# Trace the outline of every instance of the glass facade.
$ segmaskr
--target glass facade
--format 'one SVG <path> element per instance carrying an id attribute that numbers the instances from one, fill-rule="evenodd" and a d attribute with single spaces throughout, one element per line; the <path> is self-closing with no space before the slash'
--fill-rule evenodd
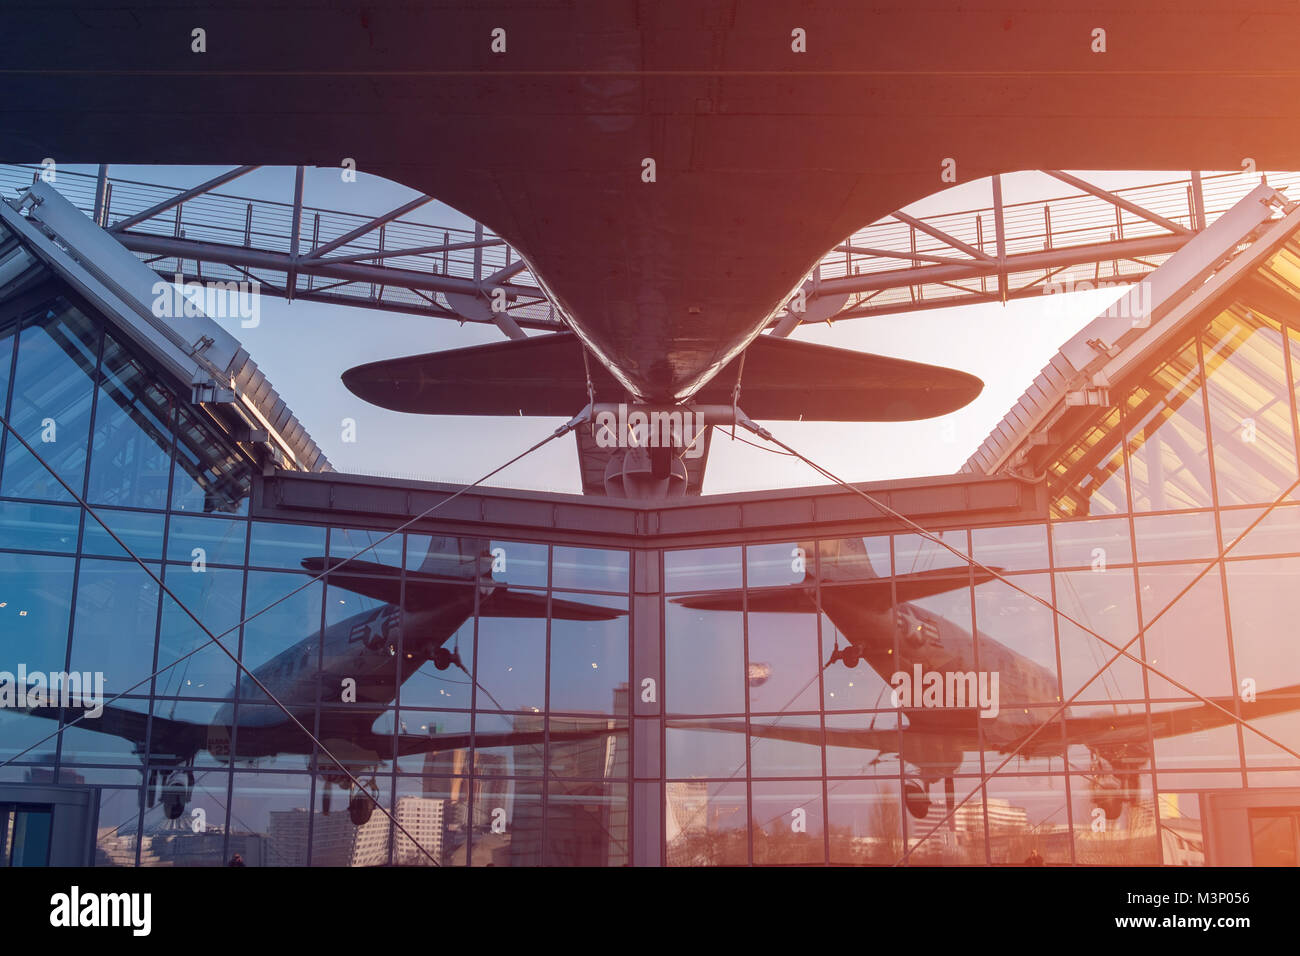
<path id="1" fill-rule="evenodd" d="M 1300 613 L 1300 533 L 1295 386 L 1300 330 L 1283 313 L 1234 301 L 1053 451 L 1046 473 L 1049 504 L 1038 521 L 935 526 L 935 535 L 824 522 L 806 533 L 714 532 L 708 546 L 592 544 L 593 534 L 454 535 L 426 527 L 394 535 L 355 519 L 301 522 L 250 502 L 258 479 L 246 457 L 186 397 L 151 372 L 119 335 L 63 291 L 50 289 L 0 310 L 0 388 L 5 416 L 49 468 L 7 434 L 0 446 L 0 671 L 102 673 L 106 709 L 94 719 L 73 708 L 0 706 L 0 782 L 100 787 L 97 861 L 104 865 L 222 865 L 237 854 L 249 865 L 540 865 L 1021 864 L 1295 863 L 1300 799 L 1300 665 L 1288 628 Z M 161 588 L 52 476 L 68 483 L 163 583 Z"/>

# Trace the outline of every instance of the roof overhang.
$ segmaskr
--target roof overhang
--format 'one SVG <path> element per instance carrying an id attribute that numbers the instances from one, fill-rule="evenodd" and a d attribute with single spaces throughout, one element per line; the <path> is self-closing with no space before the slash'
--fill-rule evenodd
<path id="1" fill-rule="evenodd" d="M 1071 407 L 1082 405 L 1111 405 L 1108 391 L 1149 365 L 1227 288 L 1259 267 L 1300 227 L 1300 204 L 1288 202 L 1280 192 L 1262 183 L 1064 344 L 1023 395 L 960 470 L 990 475 L 1012 471 L 1026 448 L 1045 443 L 1047 430 Z"/>
<path id="2" fill-rule="evenodd" d="M 232 334 L 199 309 L 169 310 L 166 316 L 154 314 L 161 283 L 169 296 L 173 293 L 169 284 L 45 182 L 35 182 L 14 201 L 0 202 L 0 222 L 19 244 L 5 257 L 0 257 L 0 287 L 23 276 L 34 259 L 49 267 L 101 313 L 163 372 L 188 389 L 195 404 L 203 406 L 242 446 L 263 448 L 260 462 L 308 472 L 330 470 L 329 462 Z"/>

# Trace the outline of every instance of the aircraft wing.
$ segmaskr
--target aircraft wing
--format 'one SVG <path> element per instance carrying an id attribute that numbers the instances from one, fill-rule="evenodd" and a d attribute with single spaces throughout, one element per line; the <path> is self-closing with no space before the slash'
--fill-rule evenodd
<path id="1" fill-rule="evenodd" d="M 833 595 L 865 609 L 883 611 L 898 603 L 913 601 L 965 587 L 971 583 L 966 568 L 930 570 L 853 582 L 822 582 L 821 589 L 824 596 Z M 812 588 L 806 584 L 802 586 L 749 589 L 747 610 L 770 613 L 811 613 L 815 610 Z M 672 598 L 673 602 L 684 607 L 703 610 L 741 610 L 745 608 L 741 590 L 730 590 Z M 973 581 L 977 585 L 994 579 L 993 573 L 976 568 Z"/>
<path id="2" fill-rule="evenodd" d="M 583 347 L 575 335 L 565 332 L 373 362 L 346 370 L 341 380 L 353 394 L 382 408 L 423 414 L 571 416 L 589 402 L 589 380 L 599 401 L 620 401 L 626 392 L 599 362 L 583 360 Z M 754 420 L 903 421 L 933 417 L 964 407 L 980 393 L 984 384 L 976 377 L 956 370 L 879 355 L 761 334 L 745 349 L 742 406 Z M 730 404 L 741 361 L 736 357 L 692 397 L 696 404 Z"/>
<path id="3" fill-rule="evenodd" d="M 469 732 L 427 735 L 399 734 L 396 739 L 398 756 L 468 749 L 471 745 L 478 748 L 491 748 L 511 746 L 543 745 L 547 739 L 545 730 L 539 728 L 535 730 L 527 730 L 503 732 Z M 617 727 L 551 730 L 548 740 L 552 743 L 597 739 L 601 737 L 626 734 L 628 728 L 624 725 Z"/>
<path id="4" fill-rule="evenodd" d="M 1143 711 L 1129 714 L 1066 717 L 1067 743 L 1099 748 L 1130 743 L 1140 744 L 1146 741 L 1147 714 Z M 1158 740 L 1220 727 L 1234 722 L 1233 714 L 1236 700 L 1232 697 L 1209 698 L 1229 712 L 1224 712 L 1206 703 L 1199 702 L 1188 706 L 1150 713 L 1152 735 Z M 1258 693 L 1254 702 L 1241 702 L 1241 716 L 1245 721 L 1300 710 L 1300 684 Z M 1047 753 L 1059 754 L 1060 749 L 1059 738 L 1048 730 L 1041 733 L 1021 751 L 1028 755 Z"/>
<path id="5" fill-rule="evenodd" d="M 358 559 L 312 557 L 301 560 L 302 568 L 314 574 L 329 570 L 328 585 L 342 588 L 387 604 L 401 605 L 401 588 L 400 569 Z M 331 570 L 343 563 L 344 570 Z"/>
<path id="6" fill-rule="evenodd" d="M 513 590 L 501 587 L 481 601 L 479 612 L 481 616 L 505 618 L 546 618 L 548 613 L 547 595 L 543 593 Z M 554 620 L 593 621 L 613 620 L 626 615 L 625 610 L 575 601 L 551 598 L 549 613 Z"/>
<path id="7" fill-rule="evenodd" d="M 147 741 L 151 751 L 188 759 L 207 745 L 207 726 L 153 715 L 151 738 L 147 739 L 149 717 L 147 713 L 105 704 L 100 718 L 84 717 L 75 724 L 76 728 L 113 736 L 130 741 L 143 753 Z M 23 709 L 24 713 L 54 721 L 61 720 L 62 709 L 58 707 L 40 706 Z"/>
<path id="8" fill-rule="evenodd" d="M 414 611 L 438 606 L 466 596 L 465 582 L 458 582 L 416 571 L 407 571 L 403 596 L 400 569 L 356 559 L 313 557 L 301 560 L 303 568 L 316 574 L 329 570 L 328 583 L 381 602 Z M 500 585 L 480 605 L 480 615 L 495 617 L 545 618 L 549 612 L 545 593 L 512 590 Z M 563 599 L 551 599 L 550 614 L 555 619 L 585 621 L 612 620 L 627 614 L 623 610 Z M 342 570 L 331 570 L 341 564 Z"/>
<path id="9" fill-rule="evenodd" d="M 875 728 L 867 726 L 860 728 L 815 728 L 799 726 L 766 725 L 752 722 L 747 726 L 744 720 L 692 720 L 686 721 L 668 720 L 667 726 L 674 729 L 709 730 L 742 734 L 815 746 L 825 745 L 879 751 L 883 753 L 896 753 L 899 748 L 899 728 Z"/>

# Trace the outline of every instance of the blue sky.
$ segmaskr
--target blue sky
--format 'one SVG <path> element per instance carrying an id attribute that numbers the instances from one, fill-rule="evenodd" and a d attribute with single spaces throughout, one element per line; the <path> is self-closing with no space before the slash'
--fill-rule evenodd
<path id="1" fill-rule="evenodd" d="M 290 304 L 269 296 L 262 298 L 260 326 L 248 329 L 228 324 L 339 471 L 456 482 L 471 482 L 561 425 L 561 419 L 424 416 L 389 412 L 359 401 L 341 385 L 340 374 L 354 365 L 404 355 L 503 340 L 498 329 L 444 320 L 298 301 Z M 956 471 L 1013 404 L 1061 344 L 1123 293 L 1113 289 L 852 320 L 800 329 L 794 338 L 958 368 L 981 377 L 986 388 L 976 401 L 947 417 L 910 423 L 774 423 L 774 434 L 848 480 L 864 481 L 946 474 Z M 706 475 L 706 494 L 826 483 L 801 462 L 716 435 Z M 305 181 L 305 204 L 375 215 L 416 196 L 414 190 L 359 172 L 356 183 L 343 183 L 337 169 L 308 169 Z M 569 492 L 580 491 L 574 439 L 567 435 L 492 479 L 491 485 Z M 261 169 L 224 186 L 221 192 L 286 201 L 292 197 L 292 169 Z M 913 215 L 976 208 L 990 203 L 987 180 L 952 187 L 908 208 Z M 189 186 L 222 172 L 225 167 L 120 167 L 112 167 L 112 176 L 178 186 Z M 1007 202 L 1071 193 L 1070 188 L 1032 172 L 1003 178 Z M 1089 174 L 1091 181 L 1108 188 L 1181 178 L 1182 172 Z M 447 205 L 431 202 L 409 218 L 463 228 L 473 224 Z M 356 420 L 356 442 L 343 441 L 343 419 Z"/>

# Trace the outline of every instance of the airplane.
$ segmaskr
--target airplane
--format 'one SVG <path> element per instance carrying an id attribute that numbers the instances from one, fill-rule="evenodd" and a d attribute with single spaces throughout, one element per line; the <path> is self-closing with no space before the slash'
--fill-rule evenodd
<path id="1" fill-rule="evenodd" d="M 1010 702 L 1057 704 L 1063 700 L 1056 674 L 977 629 L 975 634 L 917 604 L 921 599 L 970 586 L 966 567 L 902 573 L 891 578 L 875 573 L 861 538 L 820 542 L 820 573 L 810 560 L 802 582 L 794 586 L 751 589 L 744 596 L 733 590 L 673 597 L 674 604 L 699 610 L 813 614 L 819 581 L 822 610 L 849 644 L 835 647 L 824 666 L 866 664 L 891 686 L 896 673 L 975 673 L 975 646 L 978 637 L 979 671 L 998 674 L 998 696 Z M 902 729 L 846 728 L 754 727 L 748 733 L 816 746 L 824 745 L 897 753 L 905 766 L 903 797 L 909 814 L 923 820 L 931 810 L 930 788 L 942 779 L 949 815 L 955 804 L 955 774 L 966 753 L 980 751 L 1039 757 L 1063 756 L 1062 727 L 1068 744 L 1086 745 L 1091 758 L 1087 775 L 1093 807 L 1100 807 L 1108 820 L 1117 820 L 1139 797 L 1138 775 L 1150 766 L 1146 713 L 1082 715 L 1068 707 L 1043 728 L 1042 708 L 1000 707 L 983 717 L 977 706 L 918 706 L 915 698 L 893 696 L 890 703 L 906 719 Z M 1225 713 L 1205 702 L 1149 714 L 1154 740 L 1232 724 L 1235 698 L 1209 698 L 1229 712 Z M 1240 702 L 1242 716 L 1248 720 L 1300 709 L 1300 684 L 1258 693 L 1254 702 Z M 745 734 L 743 721 L 691 721 L 693 726 Z M 972 570 L 975 585 L 995 579 L 995 574 L 977 567 Z M 817 553 L 816 543 L 801 543 L 804 554 Z"/>
<path id="2" fill-rule="evenodd" d="M 438 670 L 465 666 L 457 649 L 444 646 L 475 612 L 475 590 L 481 617 L 547 618 L 548 595 L 512 589 L 492 577 L 492 555 L 485 540 L 434 538 L 420 568 L 406 573 L 404 586 L 398 569 L 358 559 L 310 557 L 300 563 L 312 573 L 327 572 L 327 583 L 382 602 L 299 640 L 251 671 L 308 728 L 315 722 L 315 689 L 338 688 L 346 678 L 356 681 L 356 709 L 321 708 L 318 738 L 340 761 L 372 777 L 368 788 L 358 788 L 341 767 L 318 767 L 317 774 L 324 783 L 322 812 L 329 813 L 331 786 L 348 789 L 348 816 L 358 828 L 370 820 L 377 800 L 377 769 L 392 757 L 449 750 L 542 743 L 543 731 L 387 735 L 371 731 L 377 708 L 393 702 L 397 689 L 428 661 Z M 267 696 L 251 681 L 241 677 L 206 724 L 147 714 L 108 704 L 98 719 L 82 718 L 77 727 L 130 740 L 149 768 L 145 806 L 161 805 L 167 819 L 176 820 L 184 813 L 194 790 L 193 759 L 203 750 L 224 764 L 291 753 L 312 756 L 314 743 L 279 707 L 243 705 L 236 716 L 235 704 L 267 704 Z M 611 620 L 627 612 L 551 597 L 548 611 L 554 619 L 582 621 Z M 552 730 L 549 739 L 577 740 L 607 734 L 607 730 Z M 31 706 L 22 712 L 57 721 L 62 719 L 59 706 Z"/>

